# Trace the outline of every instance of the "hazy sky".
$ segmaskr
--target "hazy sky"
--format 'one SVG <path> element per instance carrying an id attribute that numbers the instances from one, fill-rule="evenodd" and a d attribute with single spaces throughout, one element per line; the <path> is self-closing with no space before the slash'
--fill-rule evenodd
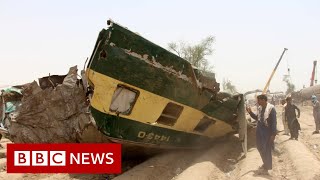
<path id="1" fill-rule="evenodd" d="M 29 82 L 40 77 L 50 74 L 67 74 L 69 66 L 78 65 L 81 70 L 86 58 L 90 56 L 100 30 L 107 27 L 106 22 L 110 18 L 162 47 L 167 48 L 167 43 L 180 40 L 192 43 L 198 42 L 209 35 L 215 35 L 214 54 L 207 58 L 214 67 L 218 81 L 222 82 L 223 77 L 231 80 L 241 92 L 258 88 L 262 89 L 281 54 L 284 47 L 289 49 L 285 55 L 271 83 L 270 91 L 286 90 L 286 86 L 282 81 L 283 76 L 287 71 L 287 67 L 290 67 L 292 80 L 298 89 L 309 85 L 313 60 L 320 60 L 320 1 L 272 0 L 265 1 L 247 0 L 202 1 L 172 0 L 144 1 L 140 0 L 122 1 L 108 1 L 52 0 L 26 1 L 0 0 L 0 85 L 12 85 Z"/>

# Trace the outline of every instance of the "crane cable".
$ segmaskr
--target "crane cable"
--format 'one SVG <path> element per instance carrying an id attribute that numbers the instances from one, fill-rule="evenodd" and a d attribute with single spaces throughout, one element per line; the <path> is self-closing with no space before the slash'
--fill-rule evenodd
<path id="1" fill-rule="evenodd" d="M 288 73 L 287 71 L 288 75 L 287 73 L 288 81 L 290 84 L 291 82 L 291 78 L 290 71 L 289 60 L 287 57 L 287 69 Z"/>

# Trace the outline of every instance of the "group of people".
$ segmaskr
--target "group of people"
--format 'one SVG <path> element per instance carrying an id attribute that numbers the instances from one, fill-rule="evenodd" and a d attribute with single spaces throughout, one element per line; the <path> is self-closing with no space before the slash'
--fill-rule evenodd
<path id="1" fill-rule="evenodd" d="M 260 174 L 268 174 L 268 170 L 272 170 L 272 150 L 274 146 L 274 141 L 277 134 L 277 124 L 276 111 L 273 104 L 268 103 L 268 99 L 266 95 L 262 94 L 257 97 L 258 108 L 256 114 L 252 112 L 251 108 L 247 107 L 246 109 L 250 116 L 257 121 L 256 138 L 256 145 L 262 159 L 263 165 L 259 167 Z M 292 103 L 292 99 L 290 96 L 280 102 L 283 106 L 282 117 L 284 128 L 284 134 L 289 135 L 290 133 L 290 139 L 298 140 L 299 130 L 301 130 L 298 118 L 300 118 L 300 110 L 297 106 Z M 313 108 L 313 114 L 316 126 L 316 130 L 312 134 L 319 134 L 320 126 L 320 104 L 315 95 L 314 94 L 311 98 Z"/>
<path id="2" fill-rule="evenodd" d="M 294 139 L 298 140 L 298 131 L 301 130 L 300 125 L 297 118 L 301 117 L 300 116 L 300 110 L 296 105 L 292 104 L 292 98 L 287 96 L 286 100 L 282 100 L 281 104 L 283 105 L 282 118 L 283 123 L 284 127 L 284 134 L 287 135 L 291 135 L 290 139 Z M 320 104 L 315 95 L 312 95 L 311 100 L 313 108 L 313 115 L 316 129 L 314 130 L 312 134 L 319 134 L 320 126 Z M 298 115 L 296 115 L 296 114 L 296 109 L 298 113 Z"/>

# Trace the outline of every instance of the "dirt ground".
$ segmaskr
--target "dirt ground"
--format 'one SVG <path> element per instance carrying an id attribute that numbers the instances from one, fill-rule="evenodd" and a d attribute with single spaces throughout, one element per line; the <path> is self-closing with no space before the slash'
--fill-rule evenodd
<path id="1" fill-rule="evenodd" d="M 72 180 L 98 180 L 107 179 L 124 180 L 128 179 L 137 180 L 187 180 L 191 179 L 208 180 L 220 179 L 243 180 L 258 179 L 293 180 L 320 180 L 320 134 L 311 135 L 315 128 L 312 113 L 312 107 L 308 106 L 301 107 L 301 116 L 299 120 L 302 129 L 299 136 L 299 140 L 289 140 L 289 136 L 283 134 L 283 127 L 281 119 L 280 107 L 277 107 L 278 128 L 279 132 L 275 142 L 275 150 L 273 153 L 273 170 L 267 175 L 259 175 L 257 168 L 263 163 L 255 146 L 255 133 L 254 129 L 249 129 L 248 136 L 248 152 L 247 157 L 243 156 L 240 144 L 236 136 L 230 136 L 214 144 L 208 149 L 194 151 L 196 150 L 173 151 L 164 153 L 151 157 L 146 160 L 140 160 L 134 159 L 123 162 L 123 169 L 125 172 L 119 176 L 109 175 L 56 174 L 7 174 L 5 170 L 6 157 L 5 153 L 6 144 L 11 142 L 3 138 L 1 141 L 2 150 L 0 147 L 0 179 L 20 180 L 25 179 L 34 179 L 51 180 L 55 179 Z"/>

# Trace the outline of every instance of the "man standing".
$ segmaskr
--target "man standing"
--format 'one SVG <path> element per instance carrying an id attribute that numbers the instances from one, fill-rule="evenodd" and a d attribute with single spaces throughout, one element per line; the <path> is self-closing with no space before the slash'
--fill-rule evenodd
<path id="1" fill-rule="evenodd" d="M 282 120 L 284 128 L 284 135 L 289 135 L 288 121 L 287 123 L 286 119 L 285 114 L 286 100 L 284 99 L 281 100 L 282 108 Z"/>
<path id="2" fill-rule="evenodd" d="M 297 119 L 297 116 L 299 119 L 300 115 L 300 110 L 296 105 L 292 104 L 292 99 L 290 96 L 286 98 L 286 102 L 287 102 L 285 109 L 285 116 L 287 123 L 288 121 L 288 126 L 290 130 L 290 135 L 291 135 L 290 139 L 294 139 L 298 140 L 298 136 L 300 128 L 300 125 Z M 296 110 L 298 111 L 298 115 L 296 115 Z"/>
<path id="3" fill-rule="evenodd" d="M 315 95 L 312 95 L 311 100 L 312 100 L 313 110 L 313 114 L 315 122 L 316 128 L 316 130 L 312 133 L 315 134 L 319 134 L 320 126 L 320 104 Z"/>
<path id="4" fill-rule="evenodd" d="M 272 148 L 277 131 L 276 126 L 277 125 L 276 118 L 276 113 L 275 109 L 273 105 L 267 102 L 267 96 L 265 95 L 260 95 L 257 97 L 258 105 L 259 105 L 258 110 L 256 115 L 252 112 L 250 107 L 247 108 L 247 110 L 250 115 L 253 119 L 257 120 L 256 138 L 256 142 L 257 148 L 259 152 L 263 162 L 263 165 L 259 168 L 261 169 L 263 174 L 268 174 L 268 170 L 272 170 Z"/>

